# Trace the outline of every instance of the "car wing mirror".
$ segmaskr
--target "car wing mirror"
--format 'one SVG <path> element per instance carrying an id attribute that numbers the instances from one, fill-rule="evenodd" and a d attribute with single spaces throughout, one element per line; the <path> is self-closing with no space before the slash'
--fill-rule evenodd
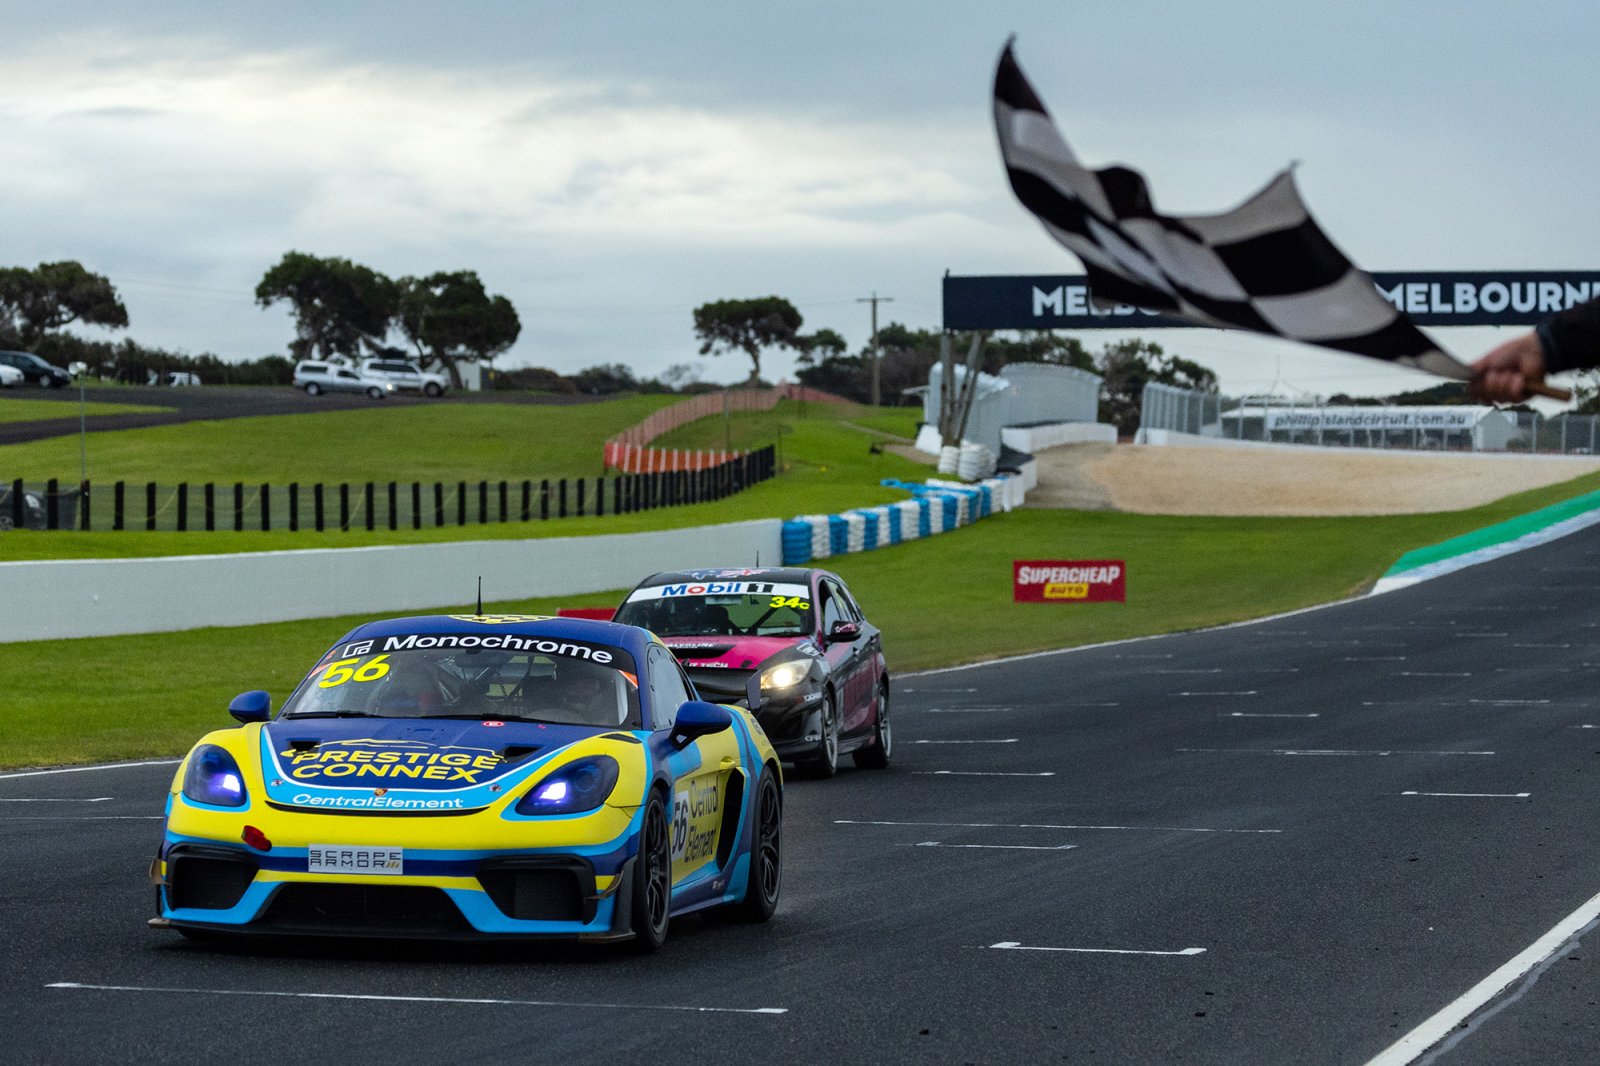
<path id="1" fill-rule="evenodd" d="M 752 714 L 758 711 L 762 703 L 761 674 L 759 670 L 751 674 L 746 686 L 746 707 Z"/>
<path id="2" fill-rule="evenodd" d="M 673 730 L 673 740 L 681 747 L 700 737 L 717 733 L 730 728 L 732 724 L 732 714 L 725 707 L 701 701 L 694 700 L 683 703 L 679 708 Z"/>
<path id="3" fill-rule="evenodd" d="M 852 641 L 858 638 L 861 632 L 861 627 L 859 623 L 841 620 L 833 623 L 826 636 L 828 644 Z"/>
<path id="4" fill-rule="evenodd" d="M 229 713 L 241 723 L 262 722 L 269 720 L 271 709 L 271 698 L 268 692 L 261 690 L 252 690 L 236 696 L 228 706 Z"/>

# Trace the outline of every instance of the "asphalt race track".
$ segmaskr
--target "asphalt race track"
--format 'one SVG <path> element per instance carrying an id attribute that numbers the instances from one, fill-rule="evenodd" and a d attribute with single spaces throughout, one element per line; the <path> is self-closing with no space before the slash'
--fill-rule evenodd
<path id="1" fill-rule="evenodd" d="M 1366 1064 L 1519 955 L 1600 893 L 1600 710 L 1592 695 L 1600 658 L 1600 529 L 1398 592 L 1252 625 L 897 679 L 895 768 L 789 784 L 784 897 L 777 918 L 764 928 L 682 919 L 657 957 L 575 946 L 474 948 L 332 944 L 206 948 L 145 927 L 152 892 L 145 881 L 170 764 L 0 777 L 0 1060 L 8 1062 L 783 1062 Z M 1395 1053 L 1381 1062 L 1588 1063 L 1600 1059 L 1600 987 L 1592 929 L 1532 965 L 1428 1057 Z"/>

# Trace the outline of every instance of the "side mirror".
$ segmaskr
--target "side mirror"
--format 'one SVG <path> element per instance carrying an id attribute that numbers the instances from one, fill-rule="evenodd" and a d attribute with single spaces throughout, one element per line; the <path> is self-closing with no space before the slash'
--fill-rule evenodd
<path id="1" fill-rule="evenodd" d="M 732 715 L 727 709 L 719 705 L 698 701 L 688 701 L 680 705 L 673 730 L 674 740 L 684 744 L 703 736 L 717 733 L 730 728 L 732 724 Z"/>
<path id="2" fill-rule="evenodd" d="M 762 704 L 761 671 L 756 670 L 747 681 L 745 706 L 753 714 L 759 710 Z"/>
<path id="3" fill-rule="evenodd" d="M 241 723 L 264 722 L 271 716 L 271 699 L 269 693 L 263 690 L 252 690 L 236 696 L 228 706 L 229 713 Z"/>
<path id="4" fill-rule="evenodd" d="M 861 627 L 859 623 L 841 620 L 834 623 L 826 635 L 826 639 L 829 644 L 853 641 L 859 637 L 861 632 Z"/>

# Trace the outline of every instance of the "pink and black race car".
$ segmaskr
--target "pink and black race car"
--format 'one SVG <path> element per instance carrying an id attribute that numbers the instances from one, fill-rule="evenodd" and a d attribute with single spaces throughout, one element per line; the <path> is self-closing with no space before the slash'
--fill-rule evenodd
<path id="1" fill-rule="evenodd" d="M 831 777 L 836 773 L 840 754 L 850 752 L 858 768 L 885 768 L 889 763 L 892 743 L 889 709 L 889 679 L 878 629 L 870 624 L 838 575 L 820 569 L 770 568 L 762 569 L 709 569 L 654 574 L 632 590 L 614 616 L 616 622 L 644 627 L 655 633 L 678 657 L 703 700 L 744 705 L 754 713 L 780 757 L 814 776 Z"/>

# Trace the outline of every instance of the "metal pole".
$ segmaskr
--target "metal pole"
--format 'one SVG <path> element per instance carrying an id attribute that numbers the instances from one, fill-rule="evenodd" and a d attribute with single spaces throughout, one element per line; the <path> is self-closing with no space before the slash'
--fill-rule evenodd
<path id="1" fill-rule="evenodd" d="M 87 481 L 86 453 L 86 404 L 84 374 L 79 374 L 80 394 L 80 451 L 81 481 Z"/>

